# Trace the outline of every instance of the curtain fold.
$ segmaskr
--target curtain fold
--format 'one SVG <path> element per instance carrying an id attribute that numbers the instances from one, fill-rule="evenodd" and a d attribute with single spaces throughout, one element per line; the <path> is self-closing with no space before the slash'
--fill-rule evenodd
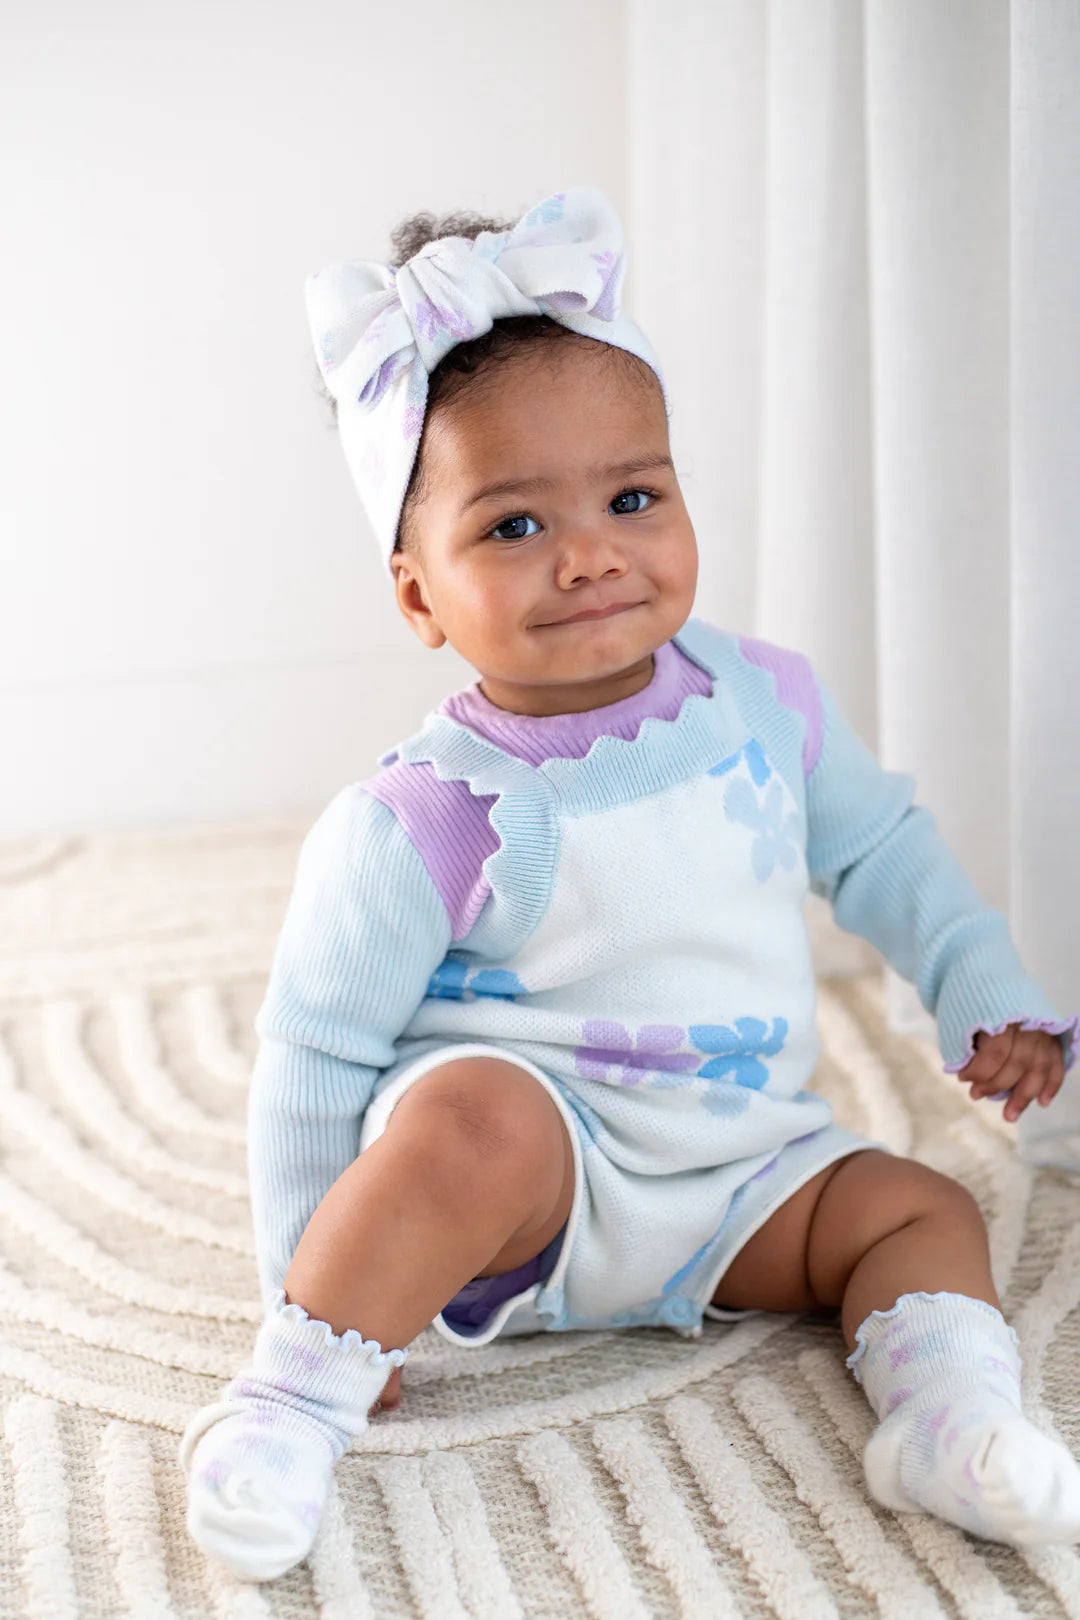
<path id="1" fill-rule="evenodd" d="M 1080 6 L 1072 0 L 697 0 L 629 0 L 632 306 L 661 353 L 673 398 L 672 443 L 703 552 L 699 613 L 805 651 L 884 764 L 910 772 L 987 901 L 1007 912 L 1025 960 L 1066 1014 L 1080 1009 L 1080 722 L 1080 639 L 1074 627 L 1080 557 Z M 1080 1168 L 1080 1070 L 1051 1110 L 1028 1109 L 1022 1128 L 1025 1152 Z M 911 991 L 894 980 L 890 996 L 897 1023 L 917 1022 Z"/>

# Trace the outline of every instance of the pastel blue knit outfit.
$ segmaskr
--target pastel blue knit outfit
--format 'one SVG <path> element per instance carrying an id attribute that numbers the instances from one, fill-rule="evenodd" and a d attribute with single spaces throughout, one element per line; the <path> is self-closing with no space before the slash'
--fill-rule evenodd
<path id="1" fill-rule="evenodd" d="M 478 1344 L 510 1332 L 661 1324 L 693 1336 L 720 1277 L 765 1219 L 822 1167 L 872 1142 L 835 1124 L 828 1103 L 809 1089 L 818 1055 L 814 979 L 803 904 L 808 888 L 830 899 L 840 925 L 871 940 L 916 987 L 937 1021 L 945 1065 L 956 1070 L 971 1056 L 974 1033 L 1019 1021 L 1060 1034 L 1070 1063 L 1078 1019 L 1062 1019 L 1020 964 L 1002 916 L 984 905 L 914 796 L 911 778 L 884 770 L 853 732 L 803 658 L 689 620 L 657 668 L 693 667 L 697 682 L 669 717 L 645 717 L 631 735 L 603 734 L 603 715 L 583 756 L 525 759 L 458 717 L 470 709 L 450 702 L 389 757 L 381 777 L 340 792 L 307 836 L 258 1029 L 261 1039 L 249 1104 L 249 1160 L 260 1285 L 270 1311 L 304 1227 L 334 1181 L 384 1126 L 395 1101 L 419 1075 L 467 1049 L 498 1052 L 523 1065 L 550 1091 L 571 1132 L 578 1182 L 565 1237 L 538 1280 L 497 1304 L 479 1330 L 435 1323 L 454 1342 Z"/>

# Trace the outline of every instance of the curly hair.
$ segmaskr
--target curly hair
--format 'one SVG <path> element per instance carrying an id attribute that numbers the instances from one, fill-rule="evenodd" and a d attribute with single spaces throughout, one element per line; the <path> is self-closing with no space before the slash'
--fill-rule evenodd
<path id="1" fill-rule="evenodd" d="M 426 414 L 428 418 L 436 407 L 444 406 L 502 362 L 542 347 L 588 344 L 593 349 L 596 343 L 545 315 L 524 315 L 497 318 L 488 332 L 452 347 L 429 375 Z M 516 221 L 501 221 L 472 212 L 459 210 L 439 217 L 424 211 L 406 218 L 391 232 L 392 268 L 400 269 L 428 243 L 447 237 L 462 237 L 473 241 L 482 232 L 504 233 L 513 229 Z M 410 512 L 427 494 L 422 469 L 423 435 L 403 499 L 395 550 L 404 550 L 409 543 Z M 333 426 L 337 421 L 337 404 L 316 370 L 316 391 L 329 403 Z M 625 358 L 646 371 L 644 363 L 627 354 Z"/>

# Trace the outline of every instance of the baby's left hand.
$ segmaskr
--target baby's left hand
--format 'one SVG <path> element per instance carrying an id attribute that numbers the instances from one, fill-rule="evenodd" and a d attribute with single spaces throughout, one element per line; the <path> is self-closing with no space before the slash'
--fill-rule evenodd
<path id="1" fill-rule="evenodd" d="M 972 1085 L 971 1098 L 978 1099 L 1007 1091 L 1011 1092 L 1003 1112 L 1006 1120 L 1014 1122 L 1036 1097 L 1041 1106 L 1048 1105 L 1060 1088 L 1064 1077 L 1064 1059 L 1060 1040 L 1042 1030 L 1025 1030 L 1015 1023 L 996 1036 L 980 1031 L 975 1037 L 976 1054 L 958 1074 L 958 1080 Z"/>

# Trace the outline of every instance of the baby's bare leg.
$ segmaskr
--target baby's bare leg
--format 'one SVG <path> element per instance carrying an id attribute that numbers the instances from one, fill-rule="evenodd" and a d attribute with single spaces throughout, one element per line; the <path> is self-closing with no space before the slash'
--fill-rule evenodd
<path id="1" fill-rule="evenodd" d="M 803 1310 L 819 1306 L 841 1307 L 843 1331 L 849 1348 L 855 1345 L 855 1329 L 874 1310 L 888 1310 L 903 1293 L 951 1291 L 1000 1306 L 991 1275 L 985 1226 L 976 1202 L 962 1186 L 916 1162 L 874 1150 L 864 1150 L 827 1167 L 795 1193 L 746 1244 L 721 1281 L 712 1302 L 728 1307 Z"/>
<path id="2" fill-rule="evenodd" d="M 551 1095 L 525 1070 L 497 1058 L 464 1058 L 432 1070 L 408 1090 L 393 1110 L 385 1130 L 333 1184 L 307 1225 L 284 1280 L 286 1298 L 340 1333 L 351 1327 L 387 1346 L 406 1346 L 471 1277 L 508 1272 L 540 1252 L 566 1223 L 573 1197 L 573 1155 L 566 1128 Z"/>
<path id="3" fill-rule="evenodd" d="M 511 1270 L 543 1249 L 567 1219 L 573 1196 L 573 1152 L 558 1109 L 543 1086 L 518 1066 L 491 1059 L 462 1059 L 423 1076 L 399 1101 L 383 1134 L 338 1178 L 308 1223 L 285 1278 L 286 1305 L 263 1321 L 250 1367 L 230 1383 L 219 1402 L 195 1414 L 180 1444 L 180 1461 L 189 1475 L 188 1530 L 198 1545 L 248 1580 L 274 1579 L 309 1552 L 323 1512 L 332 1469 L 387 1380 L 387 1352 L 402 1349 L 472 1276 Z"/>
<path id="4" fill-rule="evenodd" d="M 1034 1427 L 1021 1412 L 1019 1359 L 1013 1335 L 1002 1317 L 991 1274 L 985 1227 L 972 1197 L 957 1184 L 914 1162 L 867 1149 L 818 1174 L 769 1220 L 733 1262 L 714 1297 L 717 1304 L 782 1309 L 840 1306 L 847 1346 L 859 1346 L 850 1363 L 880 1421 L 863 1453 L 867 1480 L 876 1499 L 899 1512 L 925 1509 L 987 1539 L 1023 1546 L 1080 1540 L 1080 1468 L 1064 1445 Z"/>

